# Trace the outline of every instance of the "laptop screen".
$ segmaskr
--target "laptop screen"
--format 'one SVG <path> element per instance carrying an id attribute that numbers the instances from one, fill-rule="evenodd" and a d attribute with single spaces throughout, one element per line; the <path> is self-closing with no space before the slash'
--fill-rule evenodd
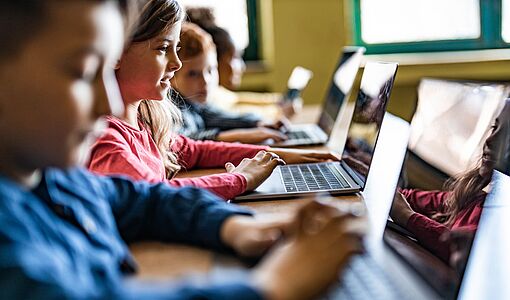
<path id="1" fill-rule="evenodd" d="M 510 178 L 508 174 L 508 165 L 510 118 L 510 101 L 504 101 L 502 109 L 488 132 L 484 145 L 483 154 L 474 168 L 458 175 L 444 190 L 449 190 L 448 194 L 440 190 L 442 186 L 425 181 L 429 178 L 422 176 L 420 181 L 402 182 L 400 192 L 416 214 L 411 222 L 398 219 L 402 201 L 396 204 L 390 216 L 395 218 L 385 233 L 385 241 L 422 277 L 445 298 L 455 298 L 460 284 L 460 299 L 496 299 L 487 293 L 498 285 L 502 288 L 507 285 L 502 273 L 498 274 L 498 266 L 505 265 L 510 247 L 509 239 L 504 244 L 502 238 L 508 236 L 505 225 L 500 221 L 507 220 L 510 213 L 510 204 L 507 200 L 510 193 Z M 423 163 L 419 168 L 413 160 L 409 159 L 404 169 L 407 172 L 420 172 L 425 175 L 428 170 Z M 402 247 L 402 239 L 395 238 L 396 234 L 414 238 L 419 247 Z M 440 207 L 445 207 L 447 203 L 456 210 L 450 212 L 432 213 Z M 417 253 L 417 248 L 442 264 L 433 263 L 434 259 L 423 259 L 424 255 Z M 426 190 L 422 190 L 425 183 L 432 186 Z M 394 201 L 400 201 L 396 196 Z M 448 214 L 452 221 L 447 219 Z"/>
<path id="2" fill-rule="evenodd" d="M 354 104 L 354 111 L 348 131 L 343 153 L 343 160 L 352 170 L 355 173 L 353 177 L 358 178 L 362 189 L 364 188 L 373 156 L 386 108 L 388 102 L 398 66 L 396 63 L 368 62 L 365 66 L 358 95 Z"/>
<path id="3" fill-rule="evenodd" d="M 349 94 L 354 82 L 361 63 L 362 57 L 365 50 L 363 47 L 345 47 L 332 77 L 331 83 L 325 100 L 321 115 L 318 122 L 318 126 L 329 136 L 331 133 L 339 112 L 348 94 Z"/>

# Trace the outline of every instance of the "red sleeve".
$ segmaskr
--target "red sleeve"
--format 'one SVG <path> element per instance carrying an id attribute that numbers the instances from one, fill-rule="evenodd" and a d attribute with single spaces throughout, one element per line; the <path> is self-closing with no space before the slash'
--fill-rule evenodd
<path id="1" fill-rule="evenodd" d="M 443 204 L 450 192 L 444 191 L 424 191 L 412 189 L 402 189 L 399 191 L 403 194 L 413 210 L 416 212 L 424 215 L 430 217 L 435 213 L 443 211 Z"/>
<path id="2" fill-rule="evenodd" d="M 120 133 L 114 130 L 107 129 L 104 135 L 96 141 L 91 150 L 88 167 L 92 172 L 103 175 L 126 175 L 135 180 L 142 180 L 155 183 L 164 180 L 157 173 L 151 170 L 136 157 L 131 150 L 129 145 L 125 142 Z"/>
<path id="3" fill-rule="evenodd" d="M 231 199 L 245 192 L 247 185 L 246 179 L 242 174 L 220 173 L 222 174 L 217 174 L 192 178 L 176 178 L 168 181 L 170 185 L 178 187 L 188 186 L 192 186 L 204 188 L 214 193 L 218 196 L 225 200 Z"/>
<path id="4" fill-rule="evenodd" d="M 440 238 L 445 232 L 449 232 L 451 230 L 444 225 L 418 213 L 414 213 L 408 220 L 406 227 L 410 232 L 414 234 L 420 244 L 447 263 L 449 262 L 450 250 L 450 246 L 448 241 L 441 241 Z"/>
<path id="5" fill-rule="evenodd" d="M 176 137 L 172 149 L 179 157 L 180 163 L 183 167 L 188 169 L 197 168 L 213 168 L 224 167 L 225 163 L 230 162 L 237 166 L 243 158 L 253 158 L 259 151 L 268 149 L 268 146 L 261 146 L 245 144 L 210 141 L 196 141 L 180 135 Z"/>
<path id="6" fill-rule="evenodd" d="M 155 183 L 160 182 L 166 182 L 170 185 L 177 187 L 189 186 L 193 186 L 206 189 L 226 200 L 231 199 L 245 192 L 247 185 L 246 179 L 243 175 L 226 173 L 190 178 L 183 178 L 167 180 L 162 172 L 157 172 L 143 162 L 134 154 L 129 145 L 125 140 L 120 133 L 113 129 L 107 129 L 106 133 L 93 145 L 91 152 L 91 158 L 88 165 L 89 170 L 102 175 L 126 175 L 134 180 L 142 180 Z M 159 159 L 153 158 L 157 161 Z"/>

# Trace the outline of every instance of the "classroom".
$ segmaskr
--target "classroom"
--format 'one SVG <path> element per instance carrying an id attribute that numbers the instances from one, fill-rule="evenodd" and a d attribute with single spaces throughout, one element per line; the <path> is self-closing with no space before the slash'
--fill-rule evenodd
<path id="1" fill-rule="evenodd" d="M 510 0 L 216 0 L 25 0 L 0 2 L 0 82 L 0 299 L 416 299 L 509 299 L 510 254 L 510 96 Z"/>

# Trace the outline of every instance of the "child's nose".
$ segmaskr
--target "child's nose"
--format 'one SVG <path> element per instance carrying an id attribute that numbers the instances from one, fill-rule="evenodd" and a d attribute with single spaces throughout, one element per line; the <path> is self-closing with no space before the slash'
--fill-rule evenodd
<path id="1" fill-rule="evenodd" d="M 170 58 L 167 64 L 167 71 L 174 72 L 175 72 L 181 69 L 182 65 L 182 63 L 180 59 L 179 59 L 177 55 L 174 55 L 174 56 Z"/>

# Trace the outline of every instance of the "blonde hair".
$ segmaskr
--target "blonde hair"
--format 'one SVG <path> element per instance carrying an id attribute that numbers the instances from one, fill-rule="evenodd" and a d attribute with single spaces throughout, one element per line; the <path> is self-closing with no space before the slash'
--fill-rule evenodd
<path id="1" fill-rule="evenodd" d="M 180 111 L 168 97 L 162 101 L 146 100 L 142 100 L 138 110 L 138 118 L 143 125 L 150 130 L 152 137 L 156 144 L 164 165 L 166 178 L 170 179 L 174 177 L 181 168 L 177 154 L 172 152 L 171 148 L 174 134 L 182 123 L 182 117 Z M 148 0 L 143 7 L 137 26 L 133 31 L 132 38 L 133 43 L 147 41 L 170 29 L 174 26 L 182 21 L 184 17 L 184 13 L 182 8 L 176 0 Z"/>
<path id="2" fill-rule="evenodd" d="M 483 194 L 483 188 L 490 182 L 490 178 L 485 178 L 480 175 L 481 160 L 476 167 L 461 174 L 451 178 L 444 184 L 444 190 L 448 190 L 450 193 L 444 202 L 443 212 L 439 211 L 432 215 L 432 219 L 433 219 L 451 228 L 460 211 L 473 204 L 474 201 L 477 201 L 479 195 Z"/>
<path id="3" fill-rule="evenodd" d="M 180 171 L 181 167 L 179 163 L 177 154 L 171 151 L 171 148 L 174 141 L 172 137 L 174 132 L 179 128 L 182 123 L 182 117 L 179 109 L 168 99 L 165 99 L 161 101 L 145 100 L 141 101 L 138 111 L 138 118 L 151 132 L 152 137 L 155 142 L 162 159 L 165 170 L 165 174 L 166 178 L 171 179 Z"/>

